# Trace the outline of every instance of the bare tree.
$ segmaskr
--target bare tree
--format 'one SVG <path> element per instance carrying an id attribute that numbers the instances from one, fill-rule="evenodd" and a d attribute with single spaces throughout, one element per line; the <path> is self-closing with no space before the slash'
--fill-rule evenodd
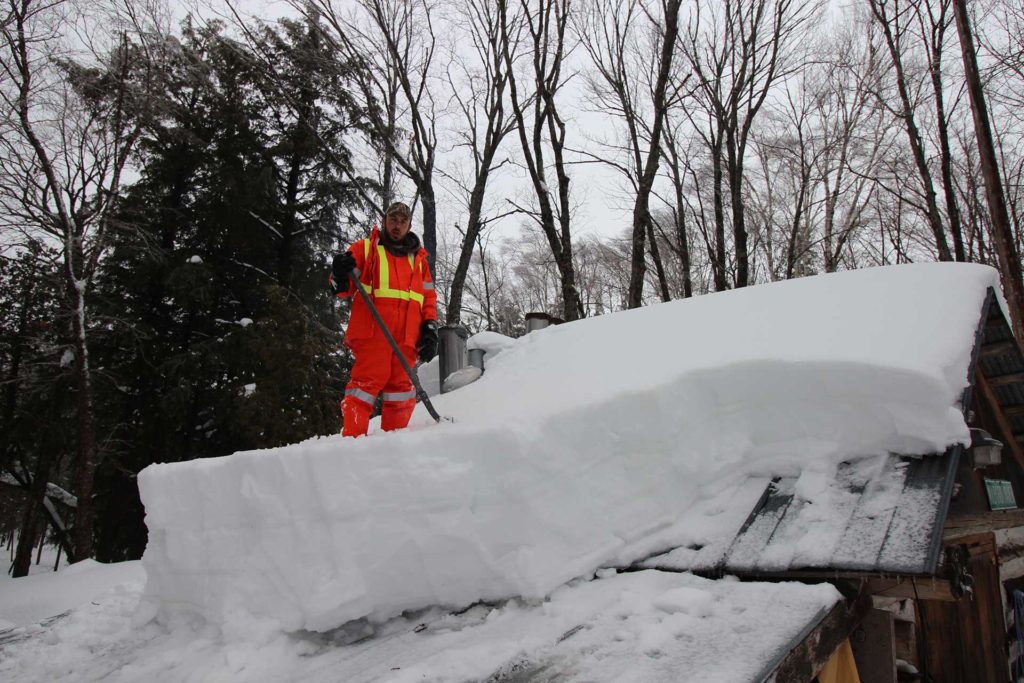
<path id="1" fill-rule="evenodd" d="M 746 286 L 750 281 L 750 259 L 744 201 L 745 181 L 745 164 L 752 128 L 768 97 L 778 83 L 802 66 L 795 56 L 799 54 L 801 38 L 818 14 L 820 3 L 789 0 L 701 0 L 694 9 L 682 43 L 683 49 L 695 76 L 696 104 L 704 109 L 707 118 L 704 135 L 715 166 L 715 190 L 718 194 L 723 170 L 729 190 L 735 263 L 735 287 Z M 724 243 L 724 213 L 721 208 L 722 197 L 716 193 L 716 228 L 719 246 Z M 722 263 L 717 263 L 719 279 L 724 275 Z"/>
<path id="2" fill-rule="evenodd" d="M 98 264 L 110 244 L 113 216 L 126 169 L 143 125 L 151 111 L 156 73 L 153 51 L 160 33 L 142 22 L 162 21 L 159 11 L 131 4 L 80 7 L 70 1 L 6 0 L 1 42 L 0 123 L 4 131 L 0 154 L 0 220 L 27 239 L 60 245 L 64 286 L 62 306 L 69 323 L 76 381 L 77 420 L 76 491 L 78 501 L 74 534 L 74 561 L 93 556 L 93 481 L 100 457 L 94 423 L 93 369 L 89 357 L 89 299 Z M 75 57 L 90 57 L 91 63 L 76 62 Z M 82 40 L 92 52 L 81 53 Z"/>
<path id="3" fill-rule="evenodd" d="M 560 276 L 564 320 L 577 320 L 585 315 L 575 277 L 571 224 L 570 190 L 565 155 L 566 126 L 558 106 L 558 96 L 565 83 L 563 69 L 569 48 L 567 30 L 572 0 L 540 0 L 532 7 L 528 0 L 497 0 L 505 53 L 510 101 L 518 130 L 524 159 L 539 207 L 538 211 L 530 212 L 546 237 Z M 556 192 L 554 197 L 548 181 L 548 164 L 555 174 Z M 523 77 L 516 74 L 516 63 L 522 59 L 527 62 Z M 524 48 L 514 54 L 511 47 L 518 44 Z M 511 37 L 521 31 L 522 41 Z"/>
<path id="4" fill-rule="evenodd" d="M 940 169 L 948 223 L 953 245 L 953 255 L 956 261 L 966 261 L 961 214 L 956 195 L 956 189 L 953 177 L 953 161 L 949 130 L 950 114 L 947 110 L 945 99 L 946 86 L 943 71 L 944 48 L 947 41 L 947 31 L 954 21 L 950 0 L 911 0 L 920 33 L 926 48 L 926 62 L 931 84 L 936 116 L 936 133 L 939 145 Z"/>
<path id="5" fill-rule="evenodd" d="M 367 103 L 367 114 L 374 140 L 383 147 L 381 207 L 386 206 L 394 197 L 394 163 L 416 188 L 418 202 L 422 205 L 423 244 L 430 256 L 430 266 L 434 270 L 437 245 L 437 212 L 434 179 L 436 160 L 438 113 L 431 84 L 435 77 L 437 42 L 433 21 L 434 5 L 430 0 L 354 0 L 355 13 L 346 13 L 335 0 L 290 0 L 296 9 L 307 15 L 314 13 L 323 19 L 331 38 L 349 61 L 363 66 L 358 71 L 357 84 Z"/>
<path id="6" fill-rule="evenodd" d="M 935 185 L 928 163 L 927 154 L 916 116 L 917 104 L 911 92 L 911 85 L 905 64 L 908 47 L 907 43 L 914 39 L 909 29 L 913 7 L 908 1 L 901 5 L 900 0 L 869 0 L 871 13 L 881 31 L 891 59 L 900 106 L 896 108 L 891 107 L 882 93 L 878 93 L 878 101 L 888 108 L 893 115 L 902 121 L 919 178 L 923 196 L 925 217 L 934 239 L 934 244 L 939 260 L 948 261 L 954 259 L 948 245 L 938 206 Z"/>
<path id="7" fill-rule="evenodd" d="M 679 94 L 688 77 L 680 78 L 672 66 L 677 46 L 681 0 L 662 0 L 657 3 L 646 3 L 639 0 L 590 0 L 578 23 L 583 45 L 590 56 L 597 75 L 589 80 L 590 87 L 600 107 L 622 121 L 625 129 L 625 141 L 612 147 L 623 152 L 626 160 L 612 164 L 628 178 L 635 196 L 633 205 L 628 306 L 634 308 L 641 306 L 646 267 L 645 240 L 649 244 L 656 269 L 662 299 L 667 301 L 670 296 L 654 233 L 650 204 L 661 156 L 662 135 L 668 109 L 677 103 Z"/>
<path id="8" fill-rule="evenodd" d="M 516 46 L 506 47 L 504 41 L 518 38 L 501 30 L 498 9 L 491 0 L 458 0 L 454 9 L 468 31 L 473 50 L 471 64 L 457 55 L 454 61 L 460 71 L 458 79 L 449 68 L 448 77 L 454 99 L 463 118 L 464 126 L 457 131 L 461 146 L 468 150 L 471 156 L 473 169 L 469 187 L 463 187 L 468 196 L 467 219 L 458 262 L 453 274 L 446 314 L 449 325 L 461 322 L 464 286 L 475 246 L 480 249 L 486 290 L 486 262 L 483 258 L 481 231 L 486 224 L 496 219 L 483 217 L 485 195 L 492 172 L 496 169 L 495 158 L 502 141 L 515 127 L 515 120 L 506 109 L 508 70 L 504 55 L 507 50 L 515 51 Z"/>

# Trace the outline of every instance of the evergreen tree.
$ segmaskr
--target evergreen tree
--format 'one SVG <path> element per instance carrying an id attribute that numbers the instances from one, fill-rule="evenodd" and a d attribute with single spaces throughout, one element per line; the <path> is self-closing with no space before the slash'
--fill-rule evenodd
<path id="1" fill-rule="evenodd" d="M 116 436 L 98 478 L 100 527 L 98 558 L 108 560 L 139 556 L 145 545 L 145 531 L 134 476 L 150 463 L 230 454 L 239 450 L 280 445 L 340 430 L 337 404 L 347 373 L 348 355 L 341 352 L 340 326 L 326 282 L 329 252 L 335 243 L 350 241 L 339 226 L 358 204 L 361 188 L 345 145 L 360 129 L 361 113 L 347 93 L 348 66 L 338 61 L 317 30 L 305 24 L 285 21 L 261 28 L 252 48 L 224 36 L 218 26 L 199 28 L 186 24 L 166 69 L 164 93 L 156 123 L 144 134 L 141 177 L 122 200 L 116 249 L 104 263 L 101 281 L 107 307 L 100 317 L 111 331 L 98 354 L 118 381 L 105 392 L 104 415 Z"/>

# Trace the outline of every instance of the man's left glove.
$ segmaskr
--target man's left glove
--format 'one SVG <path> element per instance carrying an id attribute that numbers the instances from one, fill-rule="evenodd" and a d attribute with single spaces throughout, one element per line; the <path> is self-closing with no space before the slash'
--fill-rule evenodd
<path id="1" fill-rule="evenodd" d="M 437 323 L 433 320 L 427 320 L 422 323 L 420 330 L 420 334 L 419 341 L 417 345 L 419 360 L 424 363 L 428 362 L 434 358 L 437 352 L 438 341 L 437 328 Z"/>

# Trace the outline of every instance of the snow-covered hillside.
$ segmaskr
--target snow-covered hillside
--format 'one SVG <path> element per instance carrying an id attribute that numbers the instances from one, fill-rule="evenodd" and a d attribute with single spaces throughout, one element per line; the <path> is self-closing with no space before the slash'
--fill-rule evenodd
<path id="1" fill-rule="evenodd" d="M 148 468 L 139 478 L 151 539 L 144 558 L 146 585 L 137 579 L 46 626 L 26 626 L 0 633 L 0 678 L 7 680 L 228 680 L 467 681 L 522 673 L 541 658 L 555 668 L 538 672 L 565 681 L 679 680 L 680 672 L 694 672 L 691 680 L 750 681 L 771 670 L 774 655 L 840 598 L 831 586 L 748 583 L 653 571 L 619 574 L 612 570 L 680 545 L 709 546 L 733 536 L 750 511 L 751 477 L 795 476 L 794 495 L 814 499 L 841 462 L 892 452 L 928 455 L 969 437 L 959 408 L 983 300 L 998 278 L 990 268 L 961 264 L 925 264 L 828 275 L 699 297 L 549 328 L 511 342 L 485 338 L 487 371 L 479 381 L 434 399 L 438 411 L 454 420 L 435 425 L 421 408 L 407 431 L 352 440 L 330 435 L 285 448 Z M 793 555 L 807 550 L 794 537 Z"/>
<path id="2" fill-rule="evenodd" d="M 436 399 L 437 409 L 455 422 L 434 425 L 420 412 L 409 431 L 354 440 L 328 436 L 285 448 L 148 468 L 139 478 L 151 538 L 144 559 L 149 578 L 144 598 L 153 617 L 201 617 L 229 632 L 327 630 L 362 616 L 380 620 L 430 605 L 456 607 L 517 596 L 540 598 L 566 582 L 605 566 L 626 564 L 687 540 L 694 524 L 734 533 L 742 515 L 684 517 L 687 511 L 741 484 L 750 474 L 821 475 L 846 458 L 890 452 L 929 454 L 968 437 L 958 402 L 964 389 L 982 301 L 997 277 L 991 268 L 958 264 L 926 264 L 848 272 L 738 290 L 585 320 L 527 335 L 487 362 L 487 373 L 474 384 Z"/>

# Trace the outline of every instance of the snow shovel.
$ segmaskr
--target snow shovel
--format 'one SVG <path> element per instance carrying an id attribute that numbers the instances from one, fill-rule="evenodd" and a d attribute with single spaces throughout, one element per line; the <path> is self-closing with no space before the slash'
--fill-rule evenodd
<path id="1" fill-rule="evenodd" d="M 410 365 L 383 321 L 375 305 L 364 289 L 361 282 L 356 276 L 354 272 L 350 272 L 349 277 L 363 301 L 367 306 L 378 326 L 401 363 L 403 368 L 414 386 L 418 398 L 423 404 L 433 419 L 437 422 L 441 422 L 442 418 L 437 412 L 430 401 L 429 397 L 420 384 L 417 374 Z M 452 422 L 451 418 L 444 418 L 447 421 Z"/>

